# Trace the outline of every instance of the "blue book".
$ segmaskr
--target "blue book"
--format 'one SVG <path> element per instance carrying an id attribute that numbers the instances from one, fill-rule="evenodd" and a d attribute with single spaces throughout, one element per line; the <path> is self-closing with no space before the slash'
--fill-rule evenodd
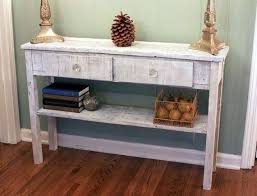
<path id="1" fill-rule="evenodd" d="M 66 83 L 58 83 L 56 82 L 42 89 L 43 94 L 58 95 L 62 96 L 79 97 L 88 92 L 89 90 L 89 86 L 87 85 L 70 84 Z"/>

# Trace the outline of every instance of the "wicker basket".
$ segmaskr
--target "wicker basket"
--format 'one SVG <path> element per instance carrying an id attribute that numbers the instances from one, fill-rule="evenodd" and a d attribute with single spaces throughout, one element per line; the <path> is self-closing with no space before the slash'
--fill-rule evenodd
<path id="1" fill-rule="evenodd" d="M 154 121 L 154 124 L 159 124 L 171 126 L 187 127 L 192 128 L 194 127 L 194 124 L 197 119 L 198 114 L 197 99 L 197 92 L 191 100 L 186 103 L 182 103 L 179 101 L 163 101 L 163 99 L 165 94 L 163 89 L 157 98 L 155 104 Z M 188 105 L 186 106 L 190 107 L 190 113 L 192 116 L 192 118 L 190 120 L 186 120 L 182 118 L 183 114 L 183 112 L 179 112 L 181 113 L 181 116 L 179 120 L 173 120 L 169 118 L 167 119 L 163 119 L 158 117 L 157 113 L 160 107 L 165 107 L 166 104 L 173 104 L 173 105 L 178 108 L 183 104 L 183 106 Z"/>

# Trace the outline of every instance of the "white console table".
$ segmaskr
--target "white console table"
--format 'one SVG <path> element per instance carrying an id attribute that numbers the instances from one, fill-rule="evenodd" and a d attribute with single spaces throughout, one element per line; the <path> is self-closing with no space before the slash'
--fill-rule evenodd
<path id="1" fill-rule="evenodd" d="M 33 45 L 28 43 L 21 46 L 25 50 L 29 101 L 34 161 L 37 165 L 43 162 L 42 147 L 40 133 L 40 125 L 39 116 L 42 115 L 48 116 L 49 146 L 50 150 L 56 150 L 58 145 L 57 139 L 56 118 L 66 118 L 120 125 L 134 126 L 186 132 L 206 134 L 206 144 L 203 187 L 208 190 L 211 189 L 212 181 L 212 174 L 216 169 L 216 161 L 218 146 L 223 80 L 224 64 L 229 48 L 223 49 L 217 57 L 204 52 L 189 49 L 189 45 L 185 44 L 160 43 L 150 42 L 135 42 L 132 47 L 122 48 L 115 47 L 110 40 L 98 39 L 90 39 L 66 38 L 64 43 L 57 43 Z M 63 77 L 105 81 L 149 84 L 175 86 L 209 90 L 209 100 L 208 115 L 201 115 L 193 128 L 173 127 L 153 124 L 153 110 L 131 107 L 103 105 L 101 109 L 95 112 L 84 111 L 80 114 L 50 110 L 39 108 L 37 82 L 37 76 L 44 76 L 48 78 L 49 83 L 53 82 L 53 77 Z M 115 113 L 120 115 L 110 115 Z"/>

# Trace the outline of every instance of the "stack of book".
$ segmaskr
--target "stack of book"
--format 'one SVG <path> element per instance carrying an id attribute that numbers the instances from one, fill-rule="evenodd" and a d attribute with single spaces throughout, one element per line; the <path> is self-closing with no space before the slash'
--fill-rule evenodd
<path id="1" fill-rule="evenodd" d="M 54 83 L 42 89 L 43 95 L 43 108 L 46 109 L 57 110 L 71 112 L 80 113 L 84 108 L 83 104 L 83 100 L 85 96 L 89 95 L 89 86 L 85 85 L 70 84 L 64 83 Z"/>

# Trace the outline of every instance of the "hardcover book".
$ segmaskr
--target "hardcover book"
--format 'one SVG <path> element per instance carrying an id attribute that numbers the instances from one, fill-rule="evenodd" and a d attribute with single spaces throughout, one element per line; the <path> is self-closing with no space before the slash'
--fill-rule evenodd
<path id="1" fill-rule="evenodd" d="M 43 94 L 59 95 L 62 96 L 79 97 L 83 95 L 84 94 L 89 91 L 89 86 L 87 85 L 67 84 L 69 83 L 54 83 L 42 89 Z"/>
<path id="2" fill-rule="evenodd" d="M 60 106 L 69 107 L 78 108 L 82 106 L 83 105 L 82 101 L 78 102 L 68 101 L 61 100 L 49 99 L 45 99 L 44 97 L 43 102 L 43 104 L 46 105 Z"/>
<path id="3" fill-rule="evenodd" d="M 69 101 L 78 102 L 82 101 L 85 97 L 86 96 L 90 94 L 89 92 L 88 92 L 84 94 L 78 97 L 78 96 L 73 97 L 69 96 L 54 95 L 48 94 L 43 94 L 43 98 L 46 99 L 51 99 L 58 100 Z"/>
<path id="4" fill-rule="evenodd" d="M 66 107 L 62 106 L 45 105 L 44 105 L 43 106 L 44 109 L 55 110 L 70 112 L 79 113 L 84 110 L 84 107 L 83 106 L 79 108 Z"/>

